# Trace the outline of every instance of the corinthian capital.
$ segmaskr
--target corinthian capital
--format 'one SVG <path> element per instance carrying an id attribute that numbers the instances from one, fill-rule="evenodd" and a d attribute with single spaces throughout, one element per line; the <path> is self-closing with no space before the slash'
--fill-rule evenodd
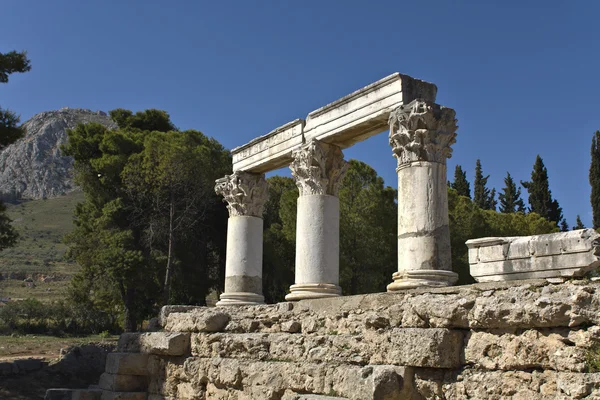
<path id="1" fill-rule="evenodd" d="M 389 141 L 399 166 L 414 161 L 425 161 L 445 163 L 447 158 L 451 157 L 452 152 L 451 145 L 456 142 L 457 123 L 454 110 L 417 99 L 408 104 L 400 106 L 391 113 L 389 119 Z"/>
<path id="2" fill-rule="evenodd" d="M 268 188 L 267 183 L 263 174 L 253 174 L 245 172 L 237 171 L 232 174 L 217 180 L 215 188 L 216 193 L 223 196 L 228 208 L 230 217 L 241 216 L 253 216 L 262 218 L 264 205 L 268 197 Z"/>
<path id="3" fill-rule="evenodd" d="M 300 195 L 308 195 L 325 194 L 337 196 L 341 180 L 348 167 L 348 163 L 343 158 L 343 154 L 340 148 L 336 146 L 323 143 L 314 140 L 299 149 L 294 151 L 292 155 L 294 159 L 290 166 L 293 176 L 300 191 Z"/>

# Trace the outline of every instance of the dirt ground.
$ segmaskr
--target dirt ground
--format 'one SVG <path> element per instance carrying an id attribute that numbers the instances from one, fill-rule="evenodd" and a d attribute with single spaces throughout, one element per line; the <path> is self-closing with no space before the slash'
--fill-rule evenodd
<path id="1" fill-rule="evenodd" d="M 97 382 L 97 376 L 90 377 L 89 373 L 84 376 L 75 376 L 65 373 L 69 368 L 61 368 L 61 350 L 73 346 L 80 346 L 92 343 L 102 346 L 115 344 L 119 336 L 113 336 L 106 338 L 95 335 L 86 337 L 64 338 L 36 335 L 27 335 L 23 336 L 0 336 L 0 362 L 11 361 L 16 359 L 37 358 L 42 359 L 51 365 L 41 370 L 22 375 L 0 378 L 0 399 L 13 400 L 43 399 L 47 388 L 84 388 Z"/>

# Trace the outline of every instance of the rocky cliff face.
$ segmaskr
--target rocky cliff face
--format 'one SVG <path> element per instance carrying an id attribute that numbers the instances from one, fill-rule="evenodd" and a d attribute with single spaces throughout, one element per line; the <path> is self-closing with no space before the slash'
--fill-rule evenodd
<path id="1" fill-rule="evenodd" d="M 79 123 L 97 122 L 111 128 L 117 127 L 106 113 L 99 111 L 95 112 L 85 109 L 76 109 L 64 108 L 57 111 L 42 112 L 36 115 L 22 125 L 26 131 L 25 137 L 0 152 L 0 196 L 6 200 L 22 198 L 36 199 L 54 197 L 65 193 L 74 190 L 73 177 L 73 160 L 69 157 L 64 157 L 60 148 L 67 140 L 66 130 L 75 128 Z"/>

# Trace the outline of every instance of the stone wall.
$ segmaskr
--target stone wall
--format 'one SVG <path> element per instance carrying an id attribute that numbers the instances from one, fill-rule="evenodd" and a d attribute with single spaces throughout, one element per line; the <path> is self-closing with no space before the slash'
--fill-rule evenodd
<path id="1" fill-rule="evenodd" d="M 172 306 L 163 308 L 160 319 L 164 332 L 123 335 L 102 379 L 103 399 L 116 398 L 116 393 L 135 386 L 140 398 L 159 399 L 319 399 L 333 398 L 356 399 L 567 399 L 600 398 L 600 373 L 593 371 L 600 341 L 600 283 L 581 280 L 553 283 L 543 279 L 505 283 L 486 283 L 467 286 L 364 295 L 257 306 L 206 308 Z"/>

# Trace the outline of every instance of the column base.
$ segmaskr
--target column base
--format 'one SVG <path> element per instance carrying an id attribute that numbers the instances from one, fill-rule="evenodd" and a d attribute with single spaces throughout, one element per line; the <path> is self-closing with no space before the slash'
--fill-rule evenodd
<path id="1" fill-rule="evenodd" d="M 286 301 L 294 301 L 306 299 L 313 299 L 333 297 L 337 297 L 341 296 L 341 288 L 339 285 L 331 284 L 320 284 L 317 283 L 313 284 L 295 284 L 290 287 L 290 293 L 284 297 Z"/>
<path id="2" fill-rule="evenodd" d="M 435 287 L 452 286 L 458 281 L 458 274 L 451 271 L 439 270 L 411 270 L 409 271 L 395 272 L 392 277 L 394 281 L 386 287 L 388 292 L 423 287 Z"/>
<path id="3" fill-rule="evenodd" d="M 232 293 L 222 293 L 220 296 L 220 301 L 216 302 L 216 306 L 232 306 L 253 305 L 257 305 L 264 304 L 264 296 L 255 293 L 247 292 L 234 292 Z"/>

